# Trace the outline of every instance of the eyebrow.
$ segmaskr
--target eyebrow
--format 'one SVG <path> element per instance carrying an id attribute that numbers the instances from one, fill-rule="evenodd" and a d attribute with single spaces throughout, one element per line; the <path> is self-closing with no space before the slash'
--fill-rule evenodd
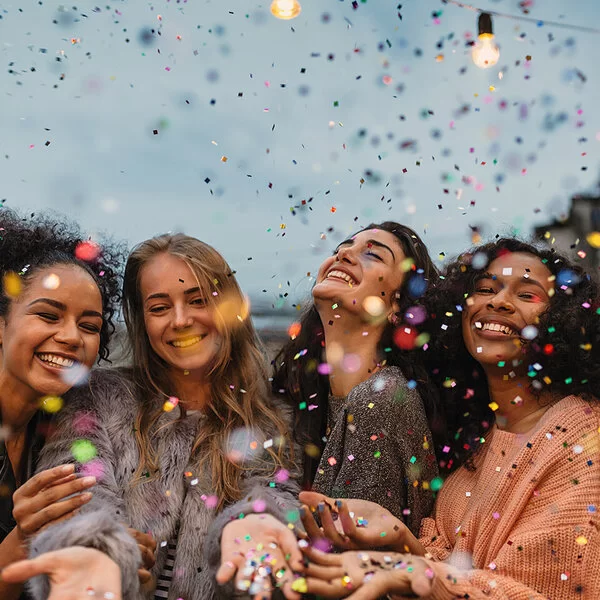
<path id="1" fill-rule="evenodd" d="M 170 297 L 168 293 L 167 293 L 161 292 L 163 293 L 157 293 L 149 295 L 146 299 L 145 302 L 147 302 L 153 299 L 163 299 L 168 298 Z M 199 291 L 200 291 L 200 289 L 197 285 L 196 287 L 190 288 L 184 291 L 184 295 L 190 295 Z"/>
<path id="2" fill-rule="evenodd" d="M 389 251 L 395 262 L 396 258 L 393 251 L 390 247 L 383 243 L 373 239 L 369 239 L 366 243 L 377 247 L 385 249 Z M 343 245 L 354 245 L 354 239 L 351 238 L 344 241 L 339 244 L 336 250 L 340 248 Z"/>
<path id="3" fill-rule="evenodd" d="M 27 305 L 30 307 L 34 305 L 39 303 L 43 303 L 48 304 L 59 310 L 64 311 L 68 310 L 65 304 L 50 298 L 38 298 Z M 89 316 L 98 317 L 103 320 L 103 315 L 97 311 L 91 310 L 85 310 L 82 312 L 82 316 Z"/>
<path id="4" fill-rule="evenodd" d="M 519 279 L 521 283 L 526 283 L 531 284 L 538 287 L 543 290 L 546 294 L 548 293 L 546 289 L 542 283 L 528 276 L 523 276 Z M 487 279 L 498 280 L 501 276 L 495 275 L 489 272 L 486 272 L 476 279 L 476 282 L 483 279 Z"/>

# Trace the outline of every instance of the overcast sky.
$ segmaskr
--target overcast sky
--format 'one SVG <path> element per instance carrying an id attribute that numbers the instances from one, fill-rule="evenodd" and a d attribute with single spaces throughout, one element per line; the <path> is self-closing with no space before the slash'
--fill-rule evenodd
<path id="1" fill-rule="evenodd" d="M 182 230 L 210 243 L 223 253 L 254 300 L 282 305 L 277 296 L 288 293 L 287 304 L 305 297 L 321 259 L 345 236 L 371 221 L 396 220 L 414 227 L 423 236 L 434 257 L 454 255 L 471 243 L 472 227 L 480 227 L 486 235 L 516 231 L 526 236 L 530 228 L 566 213 L 571 194 L 593 190 L 599 178 L 600 106 L 599 68 L 600 35 L 504 18 L 493 19 L 501 57 L 497 67 L 482 71 L 473 65 L 466 43 L 476 32 L 477 13 L 435 0 L 391 0 L 358 0 L 356 10 L 349 0 L 302 0 L 303 13 L 291 22 L 272 18 L 268 4 L 244 0 L 178 0 L 64 4 L 21 0 L 0 3 L 0 44 L 3 66 L 0 78 L 0 199 L 7 205 L 32 211 L 47 206 L 75 217 L 88 231 L 108 230 L 132 244 L 166 230 Z M 596 0 L 473 0 L 477 7 L 573 25 L 600 27 L 600 3 Z"/>

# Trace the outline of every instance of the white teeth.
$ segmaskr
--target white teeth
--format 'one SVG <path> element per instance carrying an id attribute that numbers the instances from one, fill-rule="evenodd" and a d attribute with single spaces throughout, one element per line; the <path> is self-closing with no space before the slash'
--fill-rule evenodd
<path id="1" fill-rule="evenodd" d="M 333 270 L 328 273 L 326 278 L 334 277 L 337 278 L 342 279 L 349 283 L 351 285 L 356 284 L 355 280 L 349 275 L 341 271 L 337 270 Z"/>
<path id="2" fill-rule="evenodd" d="M 515 332 L 511 328 L 507 326 L 502 324 L 489 322 L 482 324 L 480 322 L 476 322 L 475 327 L 482 330 L 488 330 L 492 331 L 501 332 L 507 335 L 515 335 Z"/>
<path id="3" fill-rule="evenodd" d="M 206 335 L 196 336 L 179 340 L 175 340 L 169 343 L 178 348 L 184 348 L 189 347 L 201 341 Z"/>
<path id="4" fill-rule="evenodd" d="M 75 361 L 71 359 L 48 353 L 44 353 L 36 355 L 43 361 L 53 365 L 68 368 L 74 367 Z"/>

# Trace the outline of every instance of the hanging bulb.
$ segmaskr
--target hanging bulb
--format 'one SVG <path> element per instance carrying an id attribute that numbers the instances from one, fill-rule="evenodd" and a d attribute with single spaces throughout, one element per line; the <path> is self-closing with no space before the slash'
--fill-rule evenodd
<path id="1" fill-rule="evenodd" d="M 500 54 L 499 48 L 494 42 L 494 38 L 491 15 L 488 13 L 482 12 L 479 17 L 478 22 L 478 39 L 472 50 L 472 57 L 474 64 L 478 67 L 483 69 L 488 68 L 497 64 Z"/>
<path id="2" fill-rule="evenodd" d="M 298 0 L 273 0 L 270 9 L 272 14 L 279 19 L 288 20 L 297 17 L 301 11 L 301 6 Z"/>

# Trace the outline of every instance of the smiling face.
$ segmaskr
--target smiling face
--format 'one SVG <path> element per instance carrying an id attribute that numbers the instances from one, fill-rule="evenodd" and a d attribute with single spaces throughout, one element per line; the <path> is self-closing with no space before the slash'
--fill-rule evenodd
<path id="1" fill-rule="evenodd" d="M 98 287 L 89 273 L 75 265 L 55 265 L 40 270 L 29 280 L 18 297 L 11 302 L 7 315 L 0 319 L 0 333 L 2 345 L 2 369 L 0 373 L 0 382 L 2 386 L 33 400 L 45 395 L 62 395 L 72 386 L 81 365 L 89 369 L 93 366 L 99 350 L 102 322 L 102 299 Z"/>
<path id="2" fill-rule="evenodd" d="M 523 337 L 529 338 L 528 332 L 523 330 L 528 326 L 536 327 L 540 315 L 548 308 L 553 288 L 552 274 L 539 258 L 531 254 L 518 252 L 505 254 L 491 262 L 487 269 L 475 283 L 473 291 L 467 299 L 462 321 L 463 337 L 469 352 L 483 367 L 496 365 L 500 361 L 510 361 L 519 357 Z"/>
<path id="3" fill-rule="evenodd" d="M 140 289 L 143 306 L 145 327 L 149 342 L 154 352 L 167 363 L 170 368 L 179 372 L 183 371 L 203 376 L 214 365 L 222 340 L 215 324 L 212 311 L 198 285 L 197 279 L 188 265 L 181 259 L 168 253 L 162 253 L 157 255 L 142 267 L 140 274 Z"/>
<path id="4" fill-rule="evenodd" d="M 312 293 L 317 309 L 337 302 L 347 310 L 365 316 L 365 308 L 370 315 L 379 312 L 384 316 L 391 313 L 395 306 L 395 293 L 402 285 L 404 274 L 400 265 L 406 258 L 398 238 L 388 231 L 373 229 L 362 231 L 340 244 L 334 254 L 322 263 Z"/>

